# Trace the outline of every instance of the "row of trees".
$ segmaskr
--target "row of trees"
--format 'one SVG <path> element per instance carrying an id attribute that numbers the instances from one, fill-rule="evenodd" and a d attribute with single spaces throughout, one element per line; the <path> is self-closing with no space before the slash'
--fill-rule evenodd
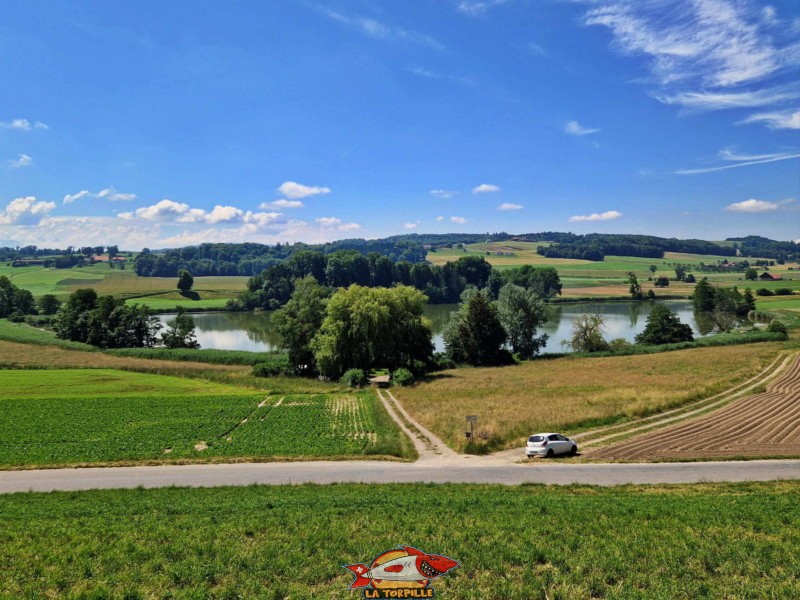
<path id="1" fill-rule="evenodd" d="M 391 373 L 405 369 L 416 375 L 429 371 L 440 359 L 434 358 L 430 324 L 422 315 L 427 299 L 423 293 L 413 287 L 400 285 L 390 288 L 353 285 L 333 292 L 309 275 L 297 281 L 289 301 L 273 315 L 273 322 L 288 355 L 293 373 L 311 376 L 317 374 L 336 379 L 353 368 L 368 372 L 375 368 L 387 368 Z M 537 330 L 546 320 L 543 302 L 536 292 L 508 282 L 499 291 L 496 301 L 487 287 L 482 290 L 472 287 L 464 292 L 459 310 L 453 313 L 444 333 L 446 352 L 451 364 L 493 365 L 513 362 L 512 351 L 524 360 L 536 356 L 547 342 L 547 335 L 537 335 Z"/>
<path id="2" fill-rule="evenodd" d="M 467 256 L 441 266 L 424 263 L 394 262 L 374 252 L 366 256 L 354 251 L 338 251 L 326 256 L 319 252 L 306 250 L 294 254 L 288 261 L 271 267 L 248 281 L 247 291 L 231 303 L 234 308 L 274 310 L 287 303 L 293 292 L 296 280 L 311 275 L 319 284 L 332 288 L 338 288 L 356 285 L 367 287 L 388 287 L 402 285 L 413 287 L 425 294 L 432 304 L 457 303 L 462 293 L 469 285 L 480 289 L 488 287 L 494 299 L 503 285 L 512 283 L 533 291 L 543 298 L 549 298 L 561 293 L 561 283 L 556 270 L 552 268 L 535 268 L 528 266 L 506 271 L 494 270 L 481 256 Z"/>
<path id="3" fill-rule="evenodd" d="M 136 304 L 128 306 L 124 300 L 108 296 L 99 297 L 94 289 L 79 289 L 72 293 L 53 318 L 52 325 L 58 338 L 86 343 L 102 348 L 145 348 L 159 345 L 171 348 L 200 348 L 195 338 L 193 318 L 181 310 L 175 318 L 168 321 L 166 330 L 159 335 L 163 326 L 147 307 Z"/>
<path id="4" fill-rule="evenodd" d="M 619 234 L 598 234 L 576 235 L 560 236 L 559 242 L 549 246 L 538 246 L 537 251 L 540 255 L 552 258 L 565 258 L 601 261 L 608 255 L 654 258 L 663 258 L 665 252 L 673 252 L 727 256 L 736 256 L 736 249 L 728 246 L 722 246 L 713 242 L 692 239 L 662 238 L 654 236 Z"/>
<path id="5" fill-rule="evenodd" d="M 208 276 L 255 275 L 270 267 L 281 264 L 300 252 L 315 251 L 323 255 L 344 251 L 352 251 L 364 256 L 373 252 L 386 257 L 392 263 L 401 261 L 415 263 L 425 261 L 426 250 L 418 244 L 403 240 L 369 240 L 351 239 L 317 245 L 297 244 L 278 244 L 274 246 L 251 243 L 231 244 L 202 244 L 155 253 L 146 248 L 134 258 L 134 269 L 137 274 L 143 276 L 174 277 L 183 269 L 190 271 L 196 276 Z"/>
<path id="6" fill-rule="evenodd" d="M 743 317 L 756 308 L 755 296 L 749 288 L 742 292 L 737 287 L 729 288 L 715 287 L 708 282 L 707 278 L 703 278 L 697 284 L 693 293 L 692 300 L 695 311 L 703 314 L 703 318 L 710 320 L 719 331 L 729 331 L 735 327 L 738 318 Z"/>

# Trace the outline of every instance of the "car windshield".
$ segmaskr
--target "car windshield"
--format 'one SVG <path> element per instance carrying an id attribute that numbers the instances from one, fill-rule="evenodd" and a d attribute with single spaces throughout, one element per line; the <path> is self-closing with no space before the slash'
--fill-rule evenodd
<path id="1" fill-rule="evenodd" d="M 531 442 L 540 442 L 544 440 L 543 436 L 538 435 L 534 435 L 529 438 L 530 443 Z"/>

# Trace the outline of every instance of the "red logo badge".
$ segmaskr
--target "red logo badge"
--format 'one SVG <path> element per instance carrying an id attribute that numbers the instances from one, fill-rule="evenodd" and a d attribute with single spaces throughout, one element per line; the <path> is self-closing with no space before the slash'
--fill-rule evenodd
<path id="1" fill-rule="evenodd" d="M 343 565 L 356 577 L 349 589 L 363 589 L 364 598 L 434 598 L 434 590 L 430 587 L 431 581 L 445 575 L 451 570 L 459 566 L 459 562 L 441 555 L 429 554 L 408 546 L 400 546 L 399 548 L 384 552 L 376 557 L 369 566 L 363 564 Z"/>

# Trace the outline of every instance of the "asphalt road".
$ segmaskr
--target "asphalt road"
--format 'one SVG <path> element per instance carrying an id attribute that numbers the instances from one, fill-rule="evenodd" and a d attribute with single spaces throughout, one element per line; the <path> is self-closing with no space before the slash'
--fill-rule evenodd
<path id="1" fill-rule="evenodd" d="M 449 463 L 398 463 L 376 461 L 257 463 L 32 470 L 0 472 L 0 493 L 35 491 L 74 490 L 180 486 L 196 487 L 239 486 L 254 484 L 276 485 L 310 483 L 325 484 L 338 482 L 389 483 L 429 482 L 438 483 L 485 483 L 515 485 L 524 483 L 613 485 L 759 481 L 785 479 L 800 479 L 800 460 L 759 460 L 755 461 L 636 464 L 559 464 L 558 459 L 534 464 L 487 464 L 477 457 L 472 465 L 470 459 Z"/>

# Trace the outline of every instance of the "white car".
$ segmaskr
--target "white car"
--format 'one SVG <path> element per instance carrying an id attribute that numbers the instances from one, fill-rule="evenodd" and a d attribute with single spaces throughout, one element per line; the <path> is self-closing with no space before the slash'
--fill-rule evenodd
<path id="1" fill-rule="evenodd" d="M 556 455 L 563 454 L 573 456 L 577 454 L 578 448 L 577 443 L 558 433 L 539 433 L 529 437 L 526 447 L 526 456 L 529 458 L 536 456 L 545 457 L 552 457 Z"/>

